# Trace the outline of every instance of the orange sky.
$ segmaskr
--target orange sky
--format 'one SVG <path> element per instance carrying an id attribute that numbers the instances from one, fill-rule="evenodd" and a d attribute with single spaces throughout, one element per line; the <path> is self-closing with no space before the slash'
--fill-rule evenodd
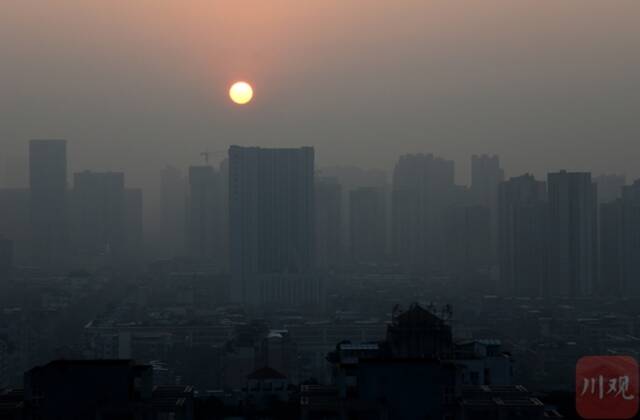
<path id="1" fill-rule="evenodd" d="M 636 115 L 640 100 L 640 3 L 636 0 L 406 0 L 394 2 L 305 0 L 233 1 L 188 0 L 6 0 L 0 18 L 0 116 L 1 154 L 22 157 L 26 140 L 33 137 L 62 137 L 70 139 L 73 168 L 126 169 L 134 183 L 154 183 L 158 168 L 168 162 L 183 166 L 198 160 L 200 150 L 224 148 L 230 143 L 290 146 L 315 144 L 320 163 L 346 163 L 389 168 L 401 152 L 431 151 L 457 160 L 461 181 L 465 180 L 470 153 L 499 152 L 511 176 L 527 169 L 542 174 L 551 168 L 592 169 L 596 172 L 624 171 L 636 177 L 640 124 Z M 226 93 L 231 80 L 250 79 L 257 91 L 253 104 L 240 110 L 230 104 Z"/>

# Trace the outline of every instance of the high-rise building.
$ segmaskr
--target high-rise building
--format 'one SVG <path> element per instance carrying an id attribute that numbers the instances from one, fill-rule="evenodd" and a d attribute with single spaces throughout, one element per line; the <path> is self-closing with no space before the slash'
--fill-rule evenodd
<path id="1" fill-rule="evenodd" d="M 597 288 L 598 293 L 607 295 L 640 296 L 640 227 L 640 180 L 636 180 L 632 185 L 621 187 L 621 197 L 605 203 L 600 204 L 599 220 L 600 224 L 600 280 Z"/>
<path id="2" fill-rule="evenodd" d="M 454 200 L 457 192 L 454 183 L 454 162 L 435 157 L 430 154 L 415 154 L 401 156 L 394 169 L 392 192 L 392 246 L 394 257 L 409 270 L 424 272 L 435 272 L 443 270 L 444 250 L 442 244 L 444 234 L 443 219 L 446 210 Z"/>
<path id="3" fill-rule="evenodd" d="M 259 277 L 277 274 L 302 274 L 310 272 L 314 267 L 315 244 L 314 189 L 314 150 L 310 147 L 282 149 L 231 146 L 229 150 L 229 187 L 230 249 L 232 281 L 231 296 L 233 300 L 253 304 L 262 304 L 266 293 Z"/>
<path id="4" fill-rule="evenodd" d="M 30 232 L 31 227 L 30 206 L 30 191 L 27 189 L 2 189 L 0 192 L 0 235 L 13 240 L 14 254 L 15 261 L 23 262 L 27 262 L 32 258 L 31 247 L 31 242 L 32 236 Z"/>
<path id="5" fill-rule="evenodd" d="M 62 264 L 67 253 L 68 230 L 67 225 L 67 167 L 66 140 L 32 140 L 29 145 L 30 197 L 30 208 L 32 241 L 31 242 L 34 261 L 38 264 L 45 266 L 58 266 Z"/>
<path id="6" fill-rule="evenodd" d="M 490 213 L 491 231 L 491 256 L 494 261 L 497 257 L 498 215 L 498 187 L 500 183 L 504 181 L 504 171 L 500 166 L 499 156 L 495 155 L 486 155 L 473 155 L 471 158 L 471 192 L 477 205 L 480 205 L 488 209 Z"/>
<path id="7" fill-rule="evenodd" d="M 186 239 L 185 235 L 186 231 L 187 215 L 186 211 L 187 189 L 187 183 L 183 175 L 179 169 L 171 166 L 166 166 L 161 172 L 161 189 L 160 193 L 161 209 L 161 218 L 160 235 L 162 243 L 162 253 L 166 257 L 173 257 L 185 255 L 186 245 Z"/>
<path id="8" fill-rule="evenodd" d="M 136 188 L 126 188 L 124 191 L 124 198 L 125 214 L 124 218 L 125 234 L 125 257 L 128 261 L 133 262 L 139 261 L 144 255 L 144 236 L 143 213 L 143 190 Z"/>
<path id="9" fill-rule="evenodd" d="M 340 251 L 347 254 L 350 247 L 350 231 L 349 192 L 357 188 L 364 187 L 387 188 L 388 184 L 388 175 L 386 171 L 378 169 L 368 169 L 348 165 L 350 166 L 330 166 L 321 168 L 319 172 L 322 176 L 336 178 L 342 189 L 341 206 L 341 221 L 342 225 L 341 234 L 342 249 Z"/>
<path id="10" fill-rule="evenodd" d="M 597 283 L 598 265 L 597 230 L 597 187 L 592 181 L 590 173 L 560 171 L 548 174 L 549 223 L 548 252 L 548 280 L 545 293 L 551 296 L 568 296 L 577 297 L 591 295 Z"/>
<path id="11" fill-rule="evenodd" d="M 623 202 L 621 198 L 617 198 L 607 202 L 602 202 L 599 207 L 599 222 L 600 266 L 599 281 L 596 289 L 599 295 L 619 295 L 622 291 L 622 273 L 626 271 L 623 267 L 624 263 L 623 258 L 623 237 L 627 236 L 623 230 L 624 226 L 623 219 Z M 632 223 L 628 228 L 633 230 L 634 228 Z"/>
<path id="12" fill-rule="evenodd" d="M 610 174 L 604 174 L 593 178 L 598 190 L 599 214 L 599 265 L 600 269 L 597 293 L 604 295 L 619 295 L 625 293 L 634 293 L 627 286 L 632 285 L 636 282 L 632 279 L 630 284 L 626 284 L 627 280 L 625 273 L 634 271 L 633 259 L 629 260 L 629 251 L 633 249 L 633 241 L 622 242 L 633 235 L 638 220 L 633 221 L 633 208 L 638 204 L 634 202 L 633 186 L 625 187 L 626 181 L 626 175 Z M 626 200 L 622 201 L 623 189 L 627 192 Z"/>
<path id="13" fill-rule="evenodd" d="M 504 181 L 504 171 L 500 166 L 499 156 L 495 155 L 486 155 L 473 155 L 471 158 L 471 191 L 477 203 L 489 209 L 493 212 L 497 211 L 498 195 L 498 187 L 500 183 Z"/>
<path id="14" fill-rule="evenodd" d="M 632 185 L 624 187 L 622 191 L 622 227 L 619 229 L 621 241 L 620 257 L 621 277 L 621 290 L 625 295 L 640 296 L 640 180 L 636 180 Z"/>
<path id="15" fill-rule="evenodd" d="M 220 265 L 226 273 L 229 271 L 229 263 L 230 259 L 229 252 L 230 249 L 229 238 L 230 233 L 229 228 L 229 161 L 227 157 L 219 163 L 220 187 L 219 205 L 220 211 L 216 213 L 221 227 L 221 232 L 219 244 L 220 250 Z"/>
<path id="16" fill-rule="evenodd" d="M 100 172 L 84 171 L 74 174 L 74 184 L 72 194 L 72 233 L 74 254 L 79 257 L 88 257 L 103 256 L 117 260 L 122 260 L 126 255 L 126 219 L 125 178 L 122 172 Z"/>
<path id="17" fill-rule="evenodd" d="M 381 262 L 385 259 L 387 240 L 387 231 L 386 202 L 384 192 L 381 188 L 369 187 L 363 187 L 350 191 L 349 195 L 350 221 L 350 253 L 353 262 L 364 263 Z"/>
<path id="18" fill-rule="evenodd" d="M 597 186 L 598 192 L 598 199 L 599 203 L 607 203 L 621 197 L 622 193 L 622 189 L 626 183 L 626 175 L 610 174 L 603 174 L 594 178 L 594 181 Z"/>
<path id="19" fill-rule="evenodd" d="M 479 284 L 478 278 L 480 272 L 488 273 L 491 265 L 491 249 L 490 212 L 488 208 L 478 205 L 467 206 L 463 205 L 454 205 L 448 209 L 445 215 L 445 238 L 443 245 L 446 251 L 445 257 L 446 267 L 446 272 L 457 280 L 459 285 L 468 290 L 472 289 L 489 292 L 489 284 Z"/>
<path id="20" fill-rule="evenodd" d="M 316 266 L 320 269 L 329 269 L 334 268 L 342 262 L 343 249 L 342 232 L 343 227 L 342 218 L 342 187 L 336 177 L 321 177 L 316 179 L 315 190 L 316 260 Z"/>
<path id="21" fill-rule="evenodd" d="M 532 175 L 527 174 L 507 180 L 499 185 L 498 212 L 499 227 L 498 240 L 500 275 L 500 283 L 499 292 L 504 295 L 536 297 L 540 295 L 547 279 L 547 239 L 546 232 L 548 224 L 548 218 L 547 195 L 545 182 L 536 180 Z"/>
<path id="22" fill-rule="evenodd" d="M 219 172 L 209 165 L 203 166 L 192 166 L 189 170 L 189 191 L 187 211 L 187 223 L 188 231 L 187 235 L 189 256 L 202 262 L 217 263 L 221 268 L 224 264 L 225 255 L 223 251 L 224 235 L 222 223 L 224 203 L 222 197 L 222 180 Z"/>

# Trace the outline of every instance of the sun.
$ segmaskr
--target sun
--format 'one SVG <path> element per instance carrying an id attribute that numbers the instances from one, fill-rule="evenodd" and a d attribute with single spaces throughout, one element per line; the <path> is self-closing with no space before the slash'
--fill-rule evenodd
<path id="1" fill-rule="evenodd" d="M 253 90 L 250 84 L 246 82 L 242 81 L 238 81 L 231 86 L 229 90 L 229 95 L 232 101 L 239 105 L 243 105 L 248 103 L 252 100 L 253 96 Z"/>

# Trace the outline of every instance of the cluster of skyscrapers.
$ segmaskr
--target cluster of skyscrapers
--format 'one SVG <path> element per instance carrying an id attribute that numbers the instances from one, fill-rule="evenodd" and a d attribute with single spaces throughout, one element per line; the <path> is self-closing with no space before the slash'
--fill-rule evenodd
<path id="1" fill-rule="evenodd" d="M 397 160 L 390 184 L 383 177 L 355 181 L 344 168 L 316 170 L 312 147 L 281 149 L 231 146 L 219 167 L 208 164 L 190 167 L 186 180 L 179 169 L 167 166 L 161 173 L 161 221 L 157 252 L 165 258 L 185 257 L 229 277 L 229 301 L 259 305 L 281 303 L 317 302 L 321 295 L 323 275 L 340 269 L 393 270 L 449 281 L 451 287 L 521 296 L 586 296 L 601 292 L 640 293 L 635 279 L 640 272 L 640 239 L 640 182 L 626 187 L 624 177 L 604 176 L 594 180 L 589 173 L 559 171 L 549 174 L 545 183 L 528 174 L 506 179 L 497 156 L 475 155 L 471 157 L 471 186 L 456 185 L 454 162 L 428 154 L 405 154 Z M 111 266 L 120 267 L 139 261 L 143 255 L 142 191 L 125 187 L 124 173 L 83 171 L 74 174 L 72 188 L 68 188 L 66 142 L 62 140 L 35 140 L 30 143 L 29 158 L 30 175 L 29 190 L 0 190 L 1 270 L 7 270 L 16 254 L 39 267 Z"/>
<path id="2" fill-rule="evenodd" d="M 124 173 L 83 171 L 74 174 L 71 189 L 68 184 L 67 143 L 63 140 L 32 140 L 29 145 L 29 189 L 0 189 L 0 234 L 11 244 L 4 247 L 22 261 L 44 270 L 56 271 L 76 267 L 85 269 L 100 268 L 107 266 L 127 266 L 139 260 L 143 241 L 142 218 L 142 190 L 125 188 Z"/>

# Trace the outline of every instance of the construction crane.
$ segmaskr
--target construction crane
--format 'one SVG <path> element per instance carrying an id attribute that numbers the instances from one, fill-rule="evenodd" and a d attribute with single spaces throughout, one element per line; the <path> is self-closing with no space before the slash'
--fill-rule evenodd
<path id="1" fill-rule="evenodd" d="M 228 152 L 225 150 L 219 150 L 211 152 L 210 152 L 207 150 L 200 153 L 200 155 L 204 158 L 206 166 L 207 165 L 209 165 L 210 157 L 214 155 L 217 155 L 222 154 Z"/>

